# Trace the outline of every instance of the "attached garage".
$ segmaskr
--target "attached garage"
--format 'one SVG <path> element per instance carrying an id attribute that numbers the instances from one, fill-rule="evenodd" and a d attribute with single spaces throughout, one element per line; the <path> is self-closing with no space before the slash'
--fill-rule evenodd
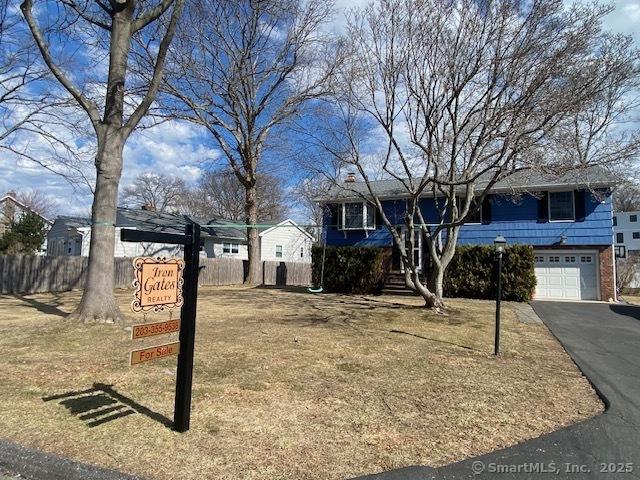
<path id="1" fill-rule="evenodd" d="M 535 250 L 535 272 L 537 280 L 535 299 L 587 300 L 599 300 L 598 252 L 589 250 Z"/>

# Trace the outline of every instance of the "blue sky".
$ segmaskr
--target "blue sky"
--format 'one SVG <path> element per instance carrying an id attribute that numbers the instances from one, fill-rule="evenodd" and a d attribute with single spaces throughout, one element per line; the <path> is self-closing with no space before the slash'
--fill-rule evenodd
<path id="1" fill-rule="evenodd" d="M 180 177 L 189 183 L 195 183 L 203 171 L 213 163 L 219 163 L 224 161 L 204 133 L 188 123 L 171 122 L 162 124 L 154 128 L 134 133 L 127 144 L 124 153 L 124 167 L 121 188 L 130 183 L 140 172 L 162 172 Z M 90 211 L 91 197 L 88 191 L 72 187 L 63 178 L 43 170 L 43 168 L 28 161 L 0 154 L 0 195 L 10 190 L 37 189 L 50 197 L 57 205 L 58 214 L 86 214 Z M 605 29 L 631 35 L 640 47 L 640 0 L 619 0 L 614 2 L 616 9 L 606 18 Z M 341 9 L 364 5 L 367 0 L 337 0 L 337 7 Z M 345 21 L 339 16 L 331 27 L 337 31 L 341 30 Z M 287 175 L 288 181 L 297 180 L 295 176 Z M 87 167 L 92 168 L 90 158 Z M 299 217 L 293 211 L 293 217 Z"/>

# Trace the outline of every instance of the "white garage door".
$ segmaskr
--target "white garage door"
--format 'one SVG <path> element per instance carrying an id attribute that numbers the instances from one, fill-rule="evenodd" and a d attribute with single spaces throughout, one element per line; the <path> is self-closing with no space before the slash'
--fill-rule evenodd
<path id="1" fill-rule="evenodd" d="M 535 299 L 562 299 L 585 300 L 598 300 L 597 252 L 573 251 L 535 251 L 535 271 L 537 282 Z"/>

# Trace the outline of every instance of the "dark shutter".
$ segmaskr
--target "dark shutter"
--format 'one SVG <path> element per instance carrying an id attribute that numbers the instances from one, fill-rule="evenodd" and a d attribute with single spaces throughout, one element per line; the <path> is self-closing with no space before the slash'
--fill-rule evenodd
<path id="1" fill-rule="evenodd" d="M 331 230 L 337 230 L 341 220 L 341 205 L 337 204 L 329 204 L 328 207 L 329 214 L 328 217 L 328 225 Z"/>
<path id="2" fill-rule="evenodd" d="M 383 224 L 382 216 L 379 210 L 376 205 L 370 204 L 369 203 L 369 208 L 374 208 L 375 210 L 375 221 L 376 229 L 380 228 Z"/>
<path id="3" fill-rule="evenodd" d="M 547 222 L 549 218 L 548 209 L 548 204 L 549 196 L 548 192 L 540 192 L 538 200 L 538 221 L 539 223 L 543 222 Z"/>
<path id="4" fill-rule="evenodd" d="M 586 199 L 585 190 L 575 190 L 574 193 L 575 218 L 575 220 L 580 222 L 585 220 L 586 212 L 586 207 L 585 203 Z"/>
<path id="5" fill-rule="evenodd" d="M 483 200 L 481 211 L 481 224 L 487 224 L 491 223 L 492 218 L 492 214 L 491 207 L 492 207 L 491 196 L 487 195 Z"/>

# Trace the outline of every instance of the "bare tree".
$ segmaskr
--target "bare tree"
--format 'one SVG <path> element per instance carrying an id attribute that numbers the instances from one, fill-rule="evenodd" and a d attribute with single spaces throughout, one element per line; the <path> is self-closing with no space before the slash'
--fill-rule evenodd
<path id="1" fill-rule="evenodd" d="M 294 189 L 293 193 L 297 201 L 297 205 L 301 210 L 309 225 L 308 229 L 317 239 L 321 240 L 320 235 L 320 226 L 322 225 L 325 209 L 317 200 L 324 196 L 331 187 L 332 183 L 327 181 L 322 175 L 315 175 L 311 177 L 302 179 Z"/>
<path id="2" fill-rule="evenodd" d="M 0 84 L 0 149 L 12 156 L 34 162 L 55 174 L 60 175 L 75 186 L 87 186 L 86 169 L 81 157 L 81 149 L 71 148 L 69 139 L 77 133 L 79 127 L 73 115 L 69 115 L 70 97 L 51 85 L 49 69 L 43 63 L 35 45 L 18 9 L 8 0 L 0 0 Z"/>
<path id="3" fill-rule="evenodd" d="M 180 207 L 186 188 L 185 182 L 179 178 L 166 175 L 148 172 L 138 175 L 132 184 L 124 187 L 122 194 L 122 202 L 127 205 L 133 205 L 137 207 L 146 207 L 159 212 L 178 211 Z"/>
<path id="4" fill-rule="evenodd" d="M 96 174 L 92 213 L 92 230 L 87 278 L 81 302 L 70 318 L 86 321 L 112 322 L 123 320 L 113 293 L 114 279 L 113 259 L 118 188 L 122 170 L 122 152 L 126 141 L 145 115 L 155 98 L 162 80 L 165 58 L 183 7 L 183 0 L 138 1 L 134 0 L 84 1 L 66 0 L 43 2 L 34 13 L 32 0 L 24 0 L 21 9 L 44 62 L 57 81 L 65 88 L 88 118 L 95 133 L 97 149 L 95 160 Z M 135 79 L 128 74 L 132 45 L 155 26 L 155 31 L 143 39 L 155 49 L 150 77 L 128 87 Z M 73 77 L 61 67 L 66 61 L 55 58 L 56 54 L 70 61 L 80 46 L 85 48 L 84 59 L 108 57 L 108 68 L 98 62 L 75 71 Z M 125 102 L 127 98 L 131 103 L 129 116 L 125 115 Z M 166 24 L 163 32 L 159 23 Z"/>
<path id="5" fill-rule="evenodd" d="M 335 71 L 336 53 L 330 49 L 331 41 L 321 28 L 331 14 L 331 0 L 201 0 L 189 2 L 176 42 L 172 47 L 171 67 L 167 74 L 165 89 L 171 99 L 167 105 L 173 116 L 191 121 L 205 128 L 222 151 L 237 178 L 244 188 L 244 218 L 247 225 L 249 269 L 247 283 L 260 283 L 260 258 L 258 230 L 253 227 L 259 219 L 258 197 L 259 167 L 267 152 L 270 138 L 287 122 L 299 115 L 307 102 L 325 94 Z"/>
<path id="6" fill-rule="evenodd" d="M 613 201 L 614 212 L 623 212 L 636 211 L 640 210 L 640 185 L 632 181 L 624 181 L 619 184 L 614 194 Z"/>
<path id="7" fill-rule="evenodd" d="M 636 252 L 629 252 L 628 257 L 616 259 L 616 268 L 617 286 L 620 291 L 623 292 L 633 288 L 637 288 L 640 270 L 640 255 Z"/>
<path id="8" fill-rule="evenodd" d="M 59 204 L 53 199 L 37 189 L 28 189 L 17 192 L 16 199 L 34 212 L 50 220 L 55 216 L 59 209 Z"/>
<path id="9" fill-rule="evenodd" d="M 245 218 L 244 200 L 245 196 L 245 188 L 238 180 L 233 170 L 228 168 L 206 171 L 199 181 L 197 187 L 188 193 L 188 198 L 183 204 L 184 211 L 203 217 L 214 217 L 243 222 Z M 282 183 L 279 178 L 269 174 L 256 173 L 256 198 L 257 218 L 259 222 L 279 220 L 283 219 L 287 214 L 288 209 L 285 201 Z"/>
<path id="10" fill-rule="evenodd" d="M 358 195 L 375 208 L 401 256 L 407 285 L 419 292 L 427 306 L 438 310 L 443 307 L 443 275 L 455 252 L 459 230 L 469 216 L 476 212 L 494 184 L 521 170 L 562 172 L 591 165 L 610 165 L 619 161 L 606 154 L 614 121 L 604 121 L 597 127 L 599 146 L 578 156 L 592 130 L 583 127 L 594 110 L 610 110 L 609 118 L 621 120 L 617 113 L 625 109 L 619 93 L 632 89 L 638 74 L 638 52 L 632 49 L 626 39 L 602 34 L 600 22 L 609 9 L 598 6 L 567 6 L 555 0 L 515 1 L 380 0 L 350 17 L 347 42 L 352 46 L 351 59 L 340 84 L 346 87 L 336 101 L 333 121 L 325 120 L 309 134 L 312 143 L 330 155 L 333 164 L 323 170 L 341 192 Z M 405 240 L 382 207 L 382 201 L 372 185 L 372 178 L 394 178 L 407 203 L 404 214 Z M 417 234 L 425 240 L 431 263 L 429 284 L 422 283 L 413 253 Z M 581 128 L 574 128 L 576 141 L 564 143 L 567 152 L 573 149 L 574 155 L 558 155 L 558 143 L 578 118 Z M 347 169 L 357 171 L 365 186 L 340 182 L 338 173 Z M 437 218 L 428 218 L 420 205 L 425 196 L 432 198 Z M 619 140 L 617 152 L 634 150 L 632 136 Z M 384 141 L 372 148 L 371 137 L 378 135 Z M 626 48 L 610 48 L 616 41 Z"/>

